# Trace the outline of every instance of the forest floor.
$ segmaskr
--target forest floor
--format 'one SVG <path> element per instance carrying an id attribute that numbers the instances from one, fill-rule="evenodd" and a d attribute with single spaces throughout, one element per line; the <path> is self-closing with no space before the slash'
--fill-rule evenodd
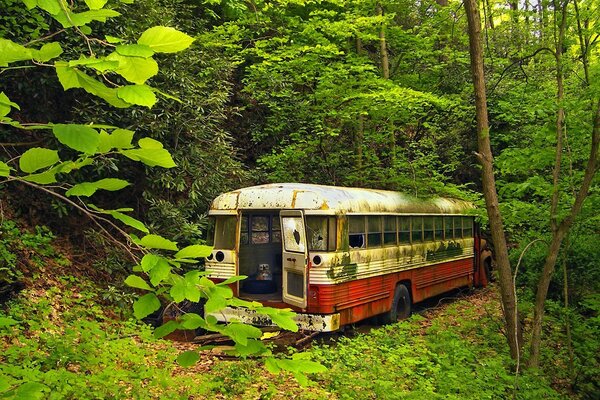
<path id="1" fill-rule="evenodd" d="M 341 333 L 321 335 L 302 351 L 291 348 L 275 353 L 279 357 L 294 356 L 319 362 L 327 368 L 326 372 L 308 375 L 308 385 L 287 372 L 273 374 L 267 371 L 260 359 L 233 359 L 214 349 L 202 349 L 199 345 L 154 339 L 151 328 L 130 318 L 132 297 L 111 275 L 80 255 L 68 244 L 50 245 L 38 235 L 36 240 L 44 243 L 17 254 L 23 270 L 26 288 L 0 307 L 0 398 L 30 399 L 143 399 L 291 399 L 497 399 L 512 397 L 525 399 L 564 398 L 566 391 L 558 381 L 528 370 L 516 379 L 503 334 L 497 289 L 493 286 L 483 290 L 455 292 L 416 306 L 414 315 L 408 320 L 382 327 L 360 324 Z M 176 363 L 177 356 L 187 350 L 197 350 L 201 358 L 194 366 L 183 368 Z"/>

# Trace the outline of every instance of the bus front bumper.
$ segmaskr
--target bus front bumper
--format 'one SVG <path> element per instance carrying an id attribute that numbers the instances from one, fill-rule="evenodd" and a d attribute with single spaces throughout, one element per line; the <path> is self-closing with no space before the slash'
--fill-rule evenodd
<path id="1" fill-rule="evenodd" d="M 295 321 L 299 329 L 318 332 L 331 332 L 340 329 L 340 313 L 328 314 L 296 314 Z M 252 310 L 230 307 L 226 307 L 219 312 L 208 314 L 215 317 L 220 322 L 226 322 L 237 321 L 258 326 L 276 326 L 269 317 Z"/>

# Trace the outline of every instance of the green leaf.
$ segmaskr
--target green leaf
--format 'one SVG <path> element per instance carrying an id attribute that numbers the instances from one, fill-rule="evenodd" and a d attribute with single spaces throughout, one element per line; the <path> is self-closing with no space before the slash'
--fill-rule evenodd
<path id="1" fill-rule="evenodd" d="M 7 39 L 0 38 L 0 67 L 5 67 L 9 64 L 13 62 L 28 60 L 32 59 L 32 54 L 31 50 L 24 47 Z"/>
<path id="2" fill-rule="evenodd" d="M 183 367 L 189 367 L 195 364 L 200 358 L 200 357 L 197 351 L 195 351 L 190 350 L 182 353 L 177 357 L 177 363 Z"/>
<path id="3" fill-rule="evenodd" d="M 54 150 L 43 148 L 36 148 L 28 149 L 25 153 L 23 153 L 19 160 L 19 168 L 26 173 L 31 173 L 56 164 L 59 160 L 58 152 Z"/>
<path id="4" fill-rule="evenodd" d="M 124 40 L 120 38 L 108 35 L 106 35 L 105 38 L 106 42 L 113 44 L 122 43 Z"/>
<path id="5" fill-rule="evenodd" d="M 96 130 L 86 125 L 68 124 L 56 124 L 52 129 L 55 136 L 61 143 L 71 148 L 84 153 L 90 154 L 94 154 L 99 144 L 100 139 L 99 134 Z"/>
<path id="6" fill-rule="evenodd" d="M 138 40 L 139 45 L 140 44 L 146 45 L 156 52 L 169 53 L 178 52 L 187 48 L 191 45 L 194 39 L 182 32 L 170 27 L 158 26 L 154 27 L 150 28 L 143 33 Z"/>
<path id="7" fill-rule="evenodd" d="M 119 152 L 129 158 L 135 161 L 140 161 L 146 165 L 153 167 L 158 166 L 166 168 L 171 168 L 176 166 L 170 154 L 167 150 L 163 149 L 133 149 L 129 150 L 123 150 Z"/>
<path id="8" fill-rule="evenodd" d="M 114 10 L 106 9 L 101 9 L 97 10 L 91 10 L 78 13 L 73 13 L 69 11 L 66 12 L 63 10 L 52 16 L 65 28 L 76 26 L 83 26 L 88 24 L 93 21 L 105 22 L 109 18 L 120 16 L 121 14 Z"/>
<path id="9" fill-rule="evenodd" d="M 253 339 L 249 339 L 245 345 L 240 343 L 236 343 L 235 347 L 237 354 L 241 357 L 245 357 L 251 355 L 269 354 L 269 350 L 266 347 L 263 342 L 258 340 Z"/>
<path id="10" fill-rule="evenodd" d="M 125 149 L 133 147 L 132 143 L 134 132 L 130 130 L 122 129 L 115 129 L 110 135 L 106 131 L 102 130 L 99 137 L 99 143 L 97 151 L 100 154 L 108 152 L 113 149 Z"/>
<path id="11" fill-rule="evenodd" d="M 145 290 L 153 290 L 144 279 L 136 275 L 130 275 L 125 279 L 124 283 L 131 287 L 132 287 Z"/>
<path id="12" fill-rule="evenodd" d="M 227 307 L 227 301 L 224 297 L 220 296 L 213 295 L 208 297 L 208 299 L 205 304 L 204 308 L 206 313 L 210 313 L 217 312 Z"/>
<path id="13" fill-rule="evenodd" d="M 131 56 L 147 58 L 152 56 L 156 53 L 148 46 L 140 44 L 129 44 L 127 45 L 120 45 L 115 48 L 116 52 L 123 56 Z"/>
<path id="14" fill-rule="evenodd" d="M 139 147 L 145 149 L 161 149 L 163 148 L 163 144 L 161 142 L 151 138 L 145 137 L 141 138 L 138 142 Z"/>
<path id="15" fill-rule="evenodd" d="M 270 373 L 275 374 L 279 373 L 282 369 L 279 367 L 276 359 L 272 357 L 269 357 L 265 359 L 265 367 Z"/>
<path id="16" fill-rule="evenodd" d="M 149 271 L 150 280 L 152 285 L 156 286 L 169 277 L 171 273 L 171 267 L 167 261 L 162 257 L 159 262 Z"/>
<path id="17" fill-rule="evenodd" d="M 86 5 L 88 6 L 90 10 L 96 10 L 100 9 L 104 7 L 108 1 L 109 0 L 85 0 Z"/>
<path id="18" fill-rule="evenodd" d="M 156 103 L 157 99 L 154 93 L 149 86 L 145 85 L 126 85 L 128 86 L 123 86 L 117 89 L 117 93 L 118 97 L 127 102 L 131 104 L 139 105 L 144 106 L 151 108 Z"/>
<path id="19" fill-rule="evenodd" d="M 88 197 L 94 194 L 99 189 L 110 191 L 115 191 L 120 190 L 131 184 L 124 180 L 119 179 L 115 178 L 106 178 L 95 182 L 85 182 L 77 184 L 70 189 L 65 193 L 68 196 L 86 196 Z"/>
<path id="20" fill-rule="evenodd" d="M 1 161 L 0 162 L 0 177 L 6 177 L 10 175 L 11 168 L 5 163 Z"/>
<path id="21" fill-rule="evenodd" d="M 75 68 L 71 67 L 70 68 L 66 62 L 56 62 L 55 66 L 58 78 L 64 89 L 81 88 L 91 94 L 101 98 L 111 105 L 118 108 L 126 108 L 132 105 L 118 98 L 116 89 L 107 87 L 102 83 L 89 76 Z"/>
<path id="22" fill-rule="evenodd" d="M 175 254 L 175 259 L 190 258 L 199 258 L 206 257 L 211 254 L 212 248 L 211 246 L 199 245 L 191 245 L 184 248 Z"/>
<path id="23" fill-rule="evenodd" d="M 158 63 L 152 58 L 148 58 L 124 56 L 115 52 L 114 52 L 107 56 L 107 60 L 118 62 L 119 66 L 113 70 L 130 82 L 137 84 L 143 84 L 150 78 L 154 76 L 158 73 Z"/>
<path id="24" fill-rule="evenodd" d="M 136 300 L 133 306 L 134 310 L 134 314 L 136 318 L 141 319 L 146 317 L 154 312 L 159 309 L 161 305 L 159 300 L 157 296 L 153 293 L 149 293 Z"/>
<path id="25" fill-rule="evenodd" d="M 56 177 L 56 173 L 53 169 L 41 173 L 33 174 L 22 177 L 23 180 L 34 183 L 41 184 L 48 184 L 57 182 Z"/>
<path id="26" fill-rule="evenodd" d="M 52 43 L 47 43 L 42 46 L 39 51 L 32 51 L 33 58 L 41 62 L 46 62 L 50 60 L 59 56 L 63 51 L 59 43 L 57 42 L 50 42 Z"/>
<path id="27" fill-rule="evenodd" d="M 89 58 L 85 57 L 81 57 L 78 59 L 69 61 L 68 65 L 69 67 L 82 66 L 92 68 L 100 72 L 104 72 L 108 70 L 113 70 L 119 67 L 119 63 L 116 61 L 111 61 L 104 58 L 97 58 L 91 57 Z"/>
<path id="28" fill-rule="evenodd" d="M 42 9 L 52 15 L 57 15 L 62 9 L 60 5 L 59 0 L 37 0 L 37 5 Z"/>
<path id="29" fill-rule="evenodd" d="M 148 272 L 154 268 L 158 263 L 160 260 L 164 260 L 163 257 L 155 255 L 156 254 L 145 254 L 141 261 L 142 270 L 145 272 Z"/>
<path id="30" fill-rule="evenodd" d="M 145 233 L 149 233 L 148 228 L 144 224 L 144 223 L 128 215 L 122 213 L 118 211 L 111 211 L 110 214 L 112 217 L 122 222 L 127 225 Z"/>
<path id="31" fill-rule="evenodd" d="M 185 313 L 181 318 L 180 326 L 185 329 L 193 329 L 204 328 L 207 326 L 206 322 L 200 315 L 193 313 Z"/>
<path id="32" fill-rule="evenodd" d="M 5 317 L 0 317 L 0 328 L 15 325 L 19 323 L 19 322 L 11 318 Z"/>
<path id="33" fill-rule="evenodd" d="M 154 333 L 154 337 L 157 338 L 161 338 L 173 332 L 179 328 L 179 324 L 174 320 L 171 320 L 166 323 L 155 329 Z"/>
<path id="34" fill-rule="evenodd" d="M 13 102 L 6 96 L 4 92 L 0 92 L 0 118 L 5 116 L 9 114 L 11 110 L 11 107 L 20 110 L 20 108 L 17 104 Z"/>
<path id="35" fill-rule="evenodd" d="M 230 284 L 233 283 L 243 280 L 247 278 L 248 277 L 244 275 L 240 275 L 238 276 L 234 276 L 229 278 L 224 281 L 217 284 L 217 285 L 221 286 L 225 286 Z"/>
<path id="36" fill-rule="evenodd" d="M 259 329 L 253 326 L 240 323 L 230 323 L 221 331 L 224 335 L 228 336 L 237 343 L 239 343 L 245 346 L 248 344 L 248 339 L 259 339 L 262 335 L 262 331 Z"/>
<path id="37" fill-rule="evenodd" d="M 141 240 L 141 245 L 148 248 L 155 249 L 160 249 L 167 250 L 178 251 L 177 243 L 164 238 L 158 235 L 151 234 L 144 236 Z"/>
<path id="38" fill-rule="evenodd" d="M 19 386 L 15 391 L 14 398 L 17 399 L 22 399 L 33 400 L 42 399 L 44 396 L 44 391 L 49 388 L 45 385 L 38 382 L 26 382 Z"/>

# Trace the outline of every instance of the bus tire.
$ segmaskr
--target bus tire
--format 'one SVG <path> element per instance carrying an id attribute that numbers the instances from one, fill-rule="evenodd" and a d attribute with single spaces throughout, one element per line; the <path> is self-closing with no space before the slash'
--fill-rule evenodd
<path id="1" fill-rule="evenodd" d="M 410 293 L 407 287 L 403 284 L 398 284 L 395 289 L 394 296 L 391 307 L 390 311 L 385 313 L 380 316 L 380 322 L 383 324 L 390 324 L 409 317 L 411 313 L 411 302 Z"/>

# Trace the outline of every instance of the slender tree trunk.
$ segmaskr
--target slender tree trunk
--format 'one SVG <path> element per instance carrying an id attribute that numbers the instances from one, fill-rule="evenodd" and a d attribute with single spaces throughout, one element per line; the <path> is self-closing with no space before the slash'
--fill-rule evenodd
<path id="1" fill-rule="evenodd" d="M 358 117 L 358 124 L 357 129 L 355 133 L 354 139 L 355 157 L 355 167 L 358 173 L 358 178 L 357 182 L 358 186 L 362 186 L 363 182 L 362 175 L 363 177 L 363 150 L 364 128 L 364 117 L 361 112 Z M 356 51 L 359 56 L 363 53 L 363 46 L 362 41 L 357 35 L 356 40 Z"/>
<path id="2" fill-rule="evenodd" d="M 478 143 L 478 157 L 482 167 L 482 180 L 487 212 L 489 218 L 494 249 L 498 270 L 506 332 L 511 355 L 514 360 L 520 358 L 519 327 L 514 288 L 508 253 L 498 201 L 495 182 L 487 110 L 486 88 L 484 75 L 483 54 L 480 16 L 476 0 L 465 0 L 464 4 L 467 17 L 470 46 L 471 66 L 475 95 Z"/>
<path id="3" fill-rule="evenodd" d="M 568 272 L 567 265 L 567 256 L 569 252 L 570 244 L 568 235 L 565 241 L 565 246 L 567 250 L 563 259 L 562 267 L 563 273 L 563 293 L 564 299 L 565 321 L 565 325 L 567 345 L 569 356 L 569 373 L 568 375 L 572 385 L 574 374 L 574 354 L 572 341 L 571 326 L 571 321 L 569 309 L 569 299 L 570 295 L 569 286 Z"/>
<path id="4" fill-rule="evenodd" d="M 385 33 L 385 24 L 382 23 L 380 29 L 379 33 L 380 45 L 380 57 L 382 72 L 382 77 L 385 79 L 389 79 L 390 75 L 389 60 L 386 38 Z M 376 7 L 377 15 L 381 17 L 383 16 L 383 8 L 381 3 L 377 3 Z"/>

